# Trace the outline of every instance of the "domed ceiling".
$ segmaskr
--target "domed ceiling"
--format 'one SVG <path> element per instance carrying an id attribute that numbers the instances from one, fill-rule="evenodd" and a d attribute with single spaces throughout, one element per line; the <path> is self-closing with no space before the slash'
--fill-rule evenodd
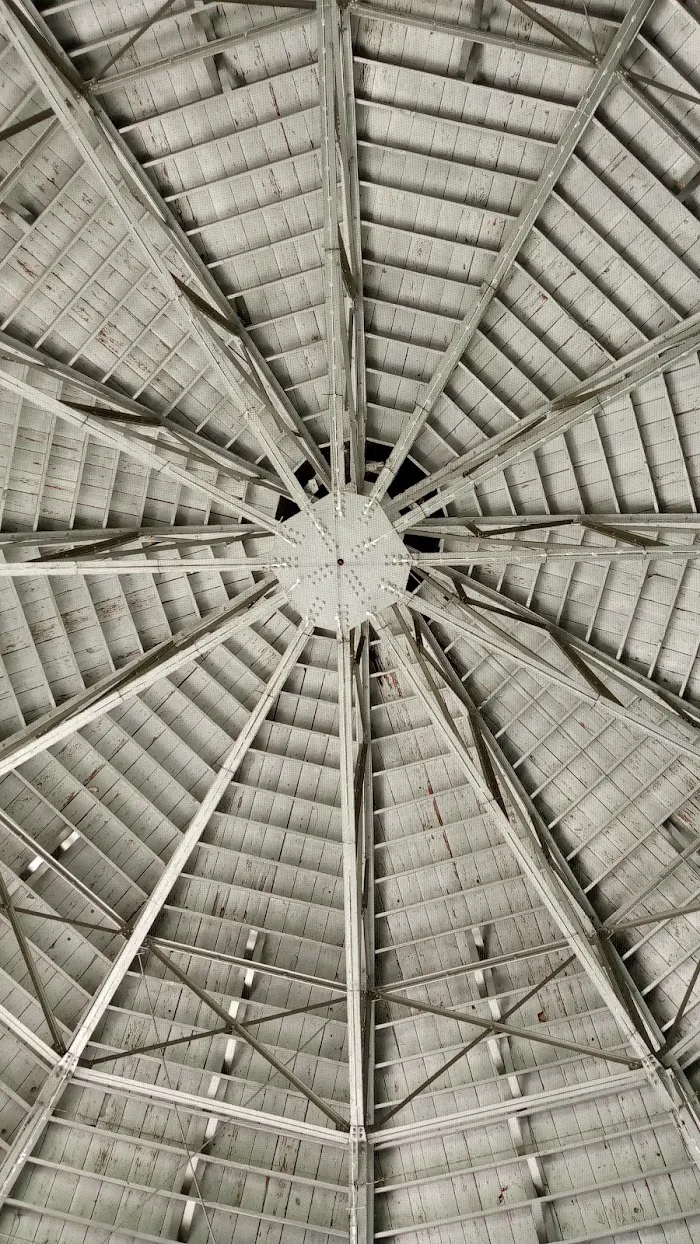
<path id="1" fill-rule="evenodd" d="M 693 0 L 416 0 L 290 0 L 286 6 L 201 0 L 0 0 L 0 1240 L 38 1244 L 313 1244 L 394 1240 L 420 1244 L 692 1244 L 700 1238 L 700 514 L 700 10 Z"/>

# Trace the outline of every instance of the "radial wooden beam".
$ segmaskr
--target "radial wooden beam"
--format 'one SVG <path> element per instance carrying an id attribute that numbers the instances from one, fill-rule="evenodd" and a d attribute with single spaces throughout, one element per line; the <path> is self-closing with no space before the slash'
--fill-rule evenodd
<path id="1" fill-rule="evenodd" d="M 516 427 L 509 428 L 459 456 L 415 485 L 394 497 L 385 505 L 399 531 L 416 526 L 438 510 L 460 498 L 464 492 L 500 474 L 558 436 L 563 434 L 596 411 L 602 410 L 617 397 L 628 393 L 656 374 L 669 368 L 678 361 L 696 354 L 700 345 L 700 313 L 696 313 L 605 367 L 564 394 L 545 403 L 521 419 Z M 410 505 L 405 515 L 399 512 Z"/>
<path id="2" fill-rule="evenodd" d="M 417 613 L 453 628 L 485 654 L 495 653 L 535 673 L 584 701 L 589 701 L 606 714 L 619 719 L 681 753 L 690 756 L 696 761 L 700 758 L 700 740 L 694 727 L 687 724 L 657 696 L 656 703 L 666 719 L 657 722 L 641 713 L 634 706 L 629 708 L 584 680 L 577 682 L 570 672 L 561 670 L 489 619 L 473 609 L 457 596 L 443 594 L 442 601 L 435 596 L 426 597 L 395 592 L 391 593 Z"/>
<path id="3" fill-rule="evenodd" d="M 467 542 L 464 550 L 413 554 L 411 560 L 413 567 L 467 567 L 477 565 L 489 565 L 502 566 L 515 563 L 531 566 L 557 561 L 579 561 L 612 562 L 625 561 L 648 563 L 658 560 L 677 563 L 688 562 L 700 557 L 700 545 L 648 543 L 641 540 L 632 547 L 546 542 L 507 541 L 490 539 Z"/>
<path id="4" fill-rule="evenodd" d="M 348 407 L 352 478 L 357 491 L 362 492 L 364 487 L 366 459 L 367 388 L 363 259 L 363 252 L 355 89 L 353 40 L 349 8 L 341 5 L 339 14 L 340 42 L 338 92 L 338 105 L 340 120 L 339 133 L 341 153 L 341 171 L 344 194 L 343 224 L 347 250 L 348 275 L 345 281 L 346 291 L 351 301 L 351 308 L 346 355 L 350 374 L 348 378 Z"/>
<path id="5" fill-rule="evenodd" d="M 197 810 L 167 862 L 156 884 L 128 929 L 124 943 L 97 991 L 92 998 L 71 1038 L 67 1051 L 51 1070 L 27 1114 L 19 1126 L 0 1166 L 0 1205 L 5 1201 L 21 1172 L 54 1109 L 75 1072 L 80 1059 L 112 1001 L 115 993 L 129 971 L 136 955 L 167 901 L 168 897 L 236 772 L 308 641 L 311 628 L 305 623 L 298 628 L 234 743 L 225 756 Z"/>
<path id="6" fill-rule="evenodd" d="M 254 622 L 269 618 L 286 599 L 283 593 L 266 596 L 275 581 L 268 579 L 235 597 L 229 605 L 169 638 L 106 677 L 72 697 L 4 740 L 0 748 L 0 776 L 15 769 L 111 710 L 125 700 L 140 694 L 159 680 L 167 677 L 187 663 L 208 652 Z"/>
<path id="7" fill-rule="evenodd" d="M 470 539 L 483 536 L 489 537 L 535 530 L 552 530 L 565 526 L 579 526 L 603 532 L 623 541 L 626 536 L 638 536 L 653 543 L 659 533 L 666 531 L 700 531 L 700 513 L 672 511 L 663 513 L 651 511 L 642 513 L 559 513 L 512 515 L 469 515 L 455 517 L 446 516 L 427 518 L 412 526 L 413 532 L 433 536 L 446 536 L 457 539 L 464 536 Z"/>
<path id="8" fill-rule="evenodd" d="M 305 455 L 322 481 L 328 481 L 326 463 L 303 422 L 234 313 L 228 301 L 153 184 L 119 134 L 94 93 L 90 91 L 30 0 L 0 0 L 0 7 L 11 38 L 69 136 L 151 270 L 190 323 L 191 333 L 231 398 L 234 410 L 266 449 L 286 471 L 292 472 L 297 455 Z M 234 327 L 226 342 L 183 287 L 183 281 L 172 269 L 166 255 L 173 247 L 188 281 L 184 283 Z M 143 226 L 143 204 L 158 242 Z M 210 44 L 203 49 L 210 56 Z"/>
<path id="9" fill-rule="evenodd" d="M 357 800 L 364 801 L 367 778 L 369 747 L 363 751 L 360 739 L 363 729 L 368 727 L 367 705 L 353 704 L 353 690 L 357 684 L 362 695 L 362 684 L 357 676 L 357 666 L 351 633 L 338 635 L 338 670 L 343 903 L 345 930 L 344 942 L 348 1032 L 348 1064 L 350 1087 L 350 1146 L 349 1151 L 350 1239 L 353 1244 L 369 1244 L 372 1238 L 371 1161 L 367 1141 L 368 1086 L 366 1082 L 368 1046 L 373 1034 L 364 1032 L 368 1016 L 368 968 L 362 897 L 366 849 L 362 849 L 362 836 L 371 811 L 357 806 Z"/>
<path id="10" fill-rule="evenodd" d="M 398 667 L 403 670 L 460 764 L 481 805 L 491 818 L 515 857 L 533 892 L 537 894 L 614 1018 L 625 1041 L 636 1054 L 650 1084 L 665 1097 L 696 1164 L 700 1167 L 700 1113 L 682 1073 L 661 1063 L 640 1033 L 637 1016 L 632 1013 L 620 990 L 618 979 L 612 973 L 593 921 L 561 876 L 541 842 L 519 779 L 514 779 L 511 767 L 482 720 L 482 729 L 501 775 L 507 777 L 512 808 L 518 823 L 516 828 L 494 798 L 475 764 L 433 672 L 416 644 L 404 614 L 398 607 L 395 611 L 400 623 L 400 636 L 396 637 L 387 621 L 378 622 L 379 637 L 385 643 Z"/>
<path id="11" fill-rule="evenodd" d="M 147 547 L 149 543 L 193 543 L 200 542 L 205 545 L 224 539 L 232 542 L 249 537 L 259 537 L 266 534 L 266 528 L 235 522 L 230 524 L 151 526 L 120 528 L 116 527 L 56 529 L 45 531 L 0 531 L 0 549 L 8 548 L 17 549 L 21 552 L 39 547 L 49 548 L 55 545 L 71 546 L 77 553 L 84 545 L 97 544 L 113 538 L 129 537 Z"/>
<path id="12" fill-rule="evenodd" d="M 277 534 L 283 535 L 280 524 L 268 514 L 252 506 L 216 485 L 202 480 L 170 457 L 151 438 L 145 439 L 132 424 L 122 425 L 102 419 L 99 415 L 81 410 L 62 399 L 57 398 L 38 385 L 15 374 L 12 367 L 0 362 L 0 387 L 15 394 L 32 405 L 87 432 L 101 443 L 176 481 L 179 485 L 197 489 L 224 510 Z M 223 464 L 221 457 L 211 452 L 208 459 L 221 472 Z M 27 351 L 23 350 L 20 361 L 25 361 Z"/>
<path id="13" fill-rule="evenodd" d="M 422 390 L 411 415 L 404 420 L 401 433 L 370 493 L 369 505 L 382 500 L 473 337 L 483 316 L 510 273 L 524 243 L 576 148 L 613 82 L 619 65 L 635 38 L 654 0 L 632 0 L 604 55 L 596 65 L 584 95 L 567 119 L 558 142 L 546 159 L 541 172 L 517 218 L 511 222 L 505 232 L 501 248 L 490 269 L 487 278 L 472 297 L 469 309 L 459 324 L 430 381 Z"/>
<path id="14" fill-rule="evenodd" d="M 290 565 L 290 561 L 281 556 L 221 557 L 214 554 L 208 557 L 182 555 L 178 552 L 174 554 L 155 549 L 145 550 L 142 556 L 63 557 L 59 560 L 51 557 L 12 562 L 0 562 L 0 579 L 72 577 L 76 575 L 151 575 L 164 572 L 198 573 L 212 571 L 263 572 L 279 570 Z"/>
<path id="15" fill-rule="evenodd" d="M 673 715 L 694 727 L 700 727 L 700 706 L 684 698 L 608 653 L 603 648 L 584 639 L 573 630 L 552 621 L 539 611 L 523 605 L 502 591 L 494 589 L 458 571 L 452 571 L 450 576 L 462 593 L 459 599 L 462 604 L 506 609 L 513 619 L 546 631 L 561 646 L 576 654 L 601 674 L 630 689 L 669 717 Z"/>
<path id="16" fill-rule="evenodd" d="M 341 65 L 339 14 L 337 0 L 316 0 L 317 27 L 323 218 L 323 268 L 325 299 L 325 337 L 328 374 L 328 400 L 331 478 L 333 492 L 337 495 L 339 508 L 341 503 L 340 495 L 347 485 L 345 445 L 346 441 L 346 410 L 348 390 L 348 378 L 344 345 L 347 335 L 343 274 L 341 266 L 340 205 L 338 192 L 336 138 L 338 119 L 337 86 Z"/>

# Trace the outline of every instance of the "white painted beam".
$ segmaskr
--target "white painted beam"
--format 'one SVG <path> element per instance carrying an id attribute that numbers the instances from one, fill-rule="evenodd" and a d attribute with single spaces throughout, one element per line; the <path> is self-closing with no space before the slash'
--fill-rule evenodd
<path id="1" fill-rule="evenodd" d="M 467 451 L 414 486 L 391 499 L 385 507 L 400 531 L 416 525 L 439 509 L 457 500 L 464 492 L 500 474 L 556 437 L 566 432 L 596 411 L 603 410 L 615 398 L 625 395 L 659 372 L 698 352 L 700 345 L 700 313 L 696 313 L 648 342 L 643 344 L 562 395 L 544 404 L 520 420 L 518 425 L 490 438 L 475 449 Z M 399 511 L 410 504 L 407 514 L 399 515 Z M 426 499 L 436 489 L 437 496 Z"/>
<path id="2" fill-rule="evenodd" d="M 455 576 L 473 596 L 508 610 L 524 621 L 542 627 L 555 638 L 564 642 L 601 671 L 609 674 L 615 679 L 646 699 L 656 708 L 665 712 L 670 708 L 681 718 L 693 718 L 700 727 L 700 707 L 678 695 L 609 654 L 565 626 L 551 622 L 545 615 L 514 600 L 506 594 L 491 588 L 466 575 Z"/>
<path id="3" fill-rule="evenodd" d="M 316 7 L 317 21 L 319 96 L 320 109 L 323 222 L 323 269 L 325 296 L 325 338 L 328 374 L 328 407 L 330 422 L 330 458 L 332 486 L 340 513 L 342 491 L 347 487 L 345 453 L 348 380 L 344 342 L 347 333 L 343 281 L 340 253 L 340 209 L 337 178 L 336 129 L 339 117 L 337 91 L 341 62 L 339 16 L 337 0 L 318 0 Z"/>
<path id="4" fill-rule="evenodd" d="M 294 479 L 292 470 L 297 454 L 305 453 L 322 477 L 326 470 L 323 458 L 291 404 L 285 400 L 264 361 L 251 344 L 226 299 L 151 182 L 117 132 L 97 98 L 89 93 L 63 49 L 54 39 L 31 0 L 16 0 L 12 7 L 0 0 L 0 11 L 11 38 L 108 201 L 112 203 L 138 250 L 142 250 L 147 264 L 191 324 L 191 332 L 230 395 L 234 410 L 260 442 L 278 470 L 285 471 L 284 479 Z M 189 295 L 164 256 L 173 246 L 194 288 Z M 215 330 L 211 318 L 231 324 L 226 343 Z M 157 243 L 142 222 L 143 202 L 158 238 Z M 229 343 L 236 338 L 243 353 L 236 356 Z M 201 307 L 212 308 L 206 315 Z M 210 44 L 203 49 L 209 55 Z"/>
<path id="5" fill-rule="evenodd" d="M 211 41 L 205 45 L 198 45 L 145 64 L 139 64 L 105 78 L 94 85 L 93 90 L 96 95 L 103 95 L 159 74 L 176 72 L 181 65 L 208 59 L 215 55 L 234 51 L 239 46 L 250 46 L 251 41 L 283 35 L 311 23 L 314 18 L 313 8 L 292 16 L 250 26 L 244 32 L 225 36 Z"/>
<path id="6" fill-rule="evenodd" d="M 199 433 L 192 431 L 105 383 L 89 377 L 72 366 L 58 361 L 41 349 L 24 343 L 6 331 L 0 329 L 0 356 L 36 369 L 36 376 L 52 376 L 61 386 L 68 385 L 81 394 L 92 403 L 104 405 L 104 416 L 95 412 L 98 420 L 110 414 L 114 421 L 119 423 L 118 414 L 123 413 L 127 433 L 131 425 L 133 431 L 148 435 L 149 429 L 156 429 L 177 445 L 192 452 L 193 457 L 207 461 L 223 474 L 265 487 L 271 487 L 278 492 L 284 492 L 285 488 L 279 476 Z M 195 475 L 190 486 L 201 489 L 207 487 Z M 135 448 L 144 443 L 139 440 Z"/>
<path id="7" fill-rule="evenodd" d="M 357 827 L 360 819 L 356 805 L 356 754 L 354 725 L 359 715 L 353 711 L 354 661 L 351 634 L 338 636 L 338 665 L 343 904 L 345 928 L 344 950 L 345 956 L 350 1118 L 349 1151 L 349 1204 L 350 1214 L 349 1233 L 351 1244 L 370 1244 L 372 1215 L 370 1158 L 367 1143 L 364 1022 L 367 987 L 362 906 L 363 855 L 359 849 Z"/>
<path id="8" fill-rule="evenodd" d="M 687 530 L 691 532 L 700 530 L 700 514 L 693 512 L 674 512 L 659 513 L 652 511 L 644 513 L 559 513 L 514 515 L 470 515 L 462 517 L 451 517 L 445 516 L 426 519 L 410 528 L 417 533 L 434 536 L 467 537 L 471 539 L 478 533 L 498 535 L 519 530 L 540 529 L 544 531 L 569 525 L 598 526 L 635 532 L 652 539 L 656 532 L 668 530 Z M 0 543 L 4 536 L 0 532 Z"/>
<path id="9" fill-rule="evenodd" d="M 0 777 L 15 769 L 129 699 L 142 693 L 158 681 L 169 676 L 184 665 L 204 655 L 253 623 L 270 617 L 286 599 L 281 592 L 265 598 L 274 581 L 268 580 L 239 595 L 225 608 L 176 634 L 69 699 L 4 740 L 0 746 Z"/>
<path id="10" fill-rule="evenodd" d="M 428 1143 L 441 1136 L 454 1136 L 456 1132 L 484 1128 L 506 1122 L 508 1117 L 524 1117 L 545 1111 L 560 1109 L 564 1110 L 577 1103 L 601 1099 L 643 1087 L 646 1081 L 642 1071 L 624 1071 L 600 1079 L 524 1095 L 515 1101 L 508 1099 L 444 1116 L 376 1130 L 371 1137 L 375 1150 L 407 1145 Z"/>
<path id="11" fill-rule="evenodd" d="M 76 1084 L 180 1109 L 186 1113 L 215 1117 L 222 1122 L 231 1122 L 275 1135 L 280 1135 L 312 1144 L 327 1144 L 337 1148 L 347 1149 L 347 1134 L 325 1126 L 263 1112 L 218 1099 L 173 1089 L 166 1085 L 149 1084 L 113 1074 L 78 1066 L 72 1078 Z"/>
<path id="12" fill-rule="evenodd" d="M 232 523 L 231 524 L 152 526 L 125 528 L 78 528 L 42 531 L 0 531 L 0 548 L 24 548 L 49 547 L 53 545 L 72 546 L 79 550 L 81 545 L 96 543 L 130 535 L 135 543 L 141 541 L 146 548 L 150 542 L 218 543 L 221 538 L 234 540 L 265 535 L 266 529 L 246 524 Z"/>
<path id="13" fill-rule="evenodd" d="M 465 550 L 419 554 L 413 554 L 410 559 L 411 565 L 417 568 L 446 567 L 465 567 L 475 565 L 506 565 L 514 563 L 531 566 L 554 561 L 583 561 L 606 562 L 628 561 L 646 563 L 657 561 L 681 563 L 688 562 L 700 557 L 700 545 L 682 545 L 660 544 L 633 548 L 599 544 L 570 544 L 551 542 L 500 541 L 496 539 L 469 542 L 465 539 Z"/>
<path id="14" fill-rule="evenodd" d="M 135 957 L 166 902 L 173 886 L 182 872 L 217 806 L 303 650 L 311 631 L 307 623 L 298 628 L 236 740 L 224 758 L 200 805 L 138 915 L 132 923 L 126 940 L 75 1030 L 65 1053 L 49 1074 L 27 1115 L 19 1127 L 0 1167 L 0 1204 L 8 1196 L 58 1102 L 76 1070 L 80 1058 L 110 1005 L 115 992 L 129 971 Z"/>
<path id="15" fill-rule="evenodd" d="M 352 476 L 356 490 L 362 493 L 365 478 L 367 406 L 367 388 L 363 254 L 356 106 L 355 94 L 353 41 L 349 8 L 341 7 L 339 17 L 340 26 L 339 89 L 341 168 L 345 197 L 344 222 L 348 259 L 351 269 L 352 285 L 349 291 L 352 302 L 352 329 L 348 346 L 352 373 L 348 409 L 350 424 L 351 464 Z"/>
<path id="16" fill-rule="evenodd" d="M 632 0 L 603 57 L 596 67 L 583 97 L 567 120 L 558 142 L 545 161 L 542 171 L 518 217 L 506 230 L 501 248 L 489 273 L 488 280 L 482 284 L 467 313 L 455 330 L 452 339 L 430 381 L 422 392 L 370 494 L 368 505 L 381 501 L 424 424 L 430 415 L 491 302 L 510 273 L 522 246 L 613 81 L 619 64 L 634 40 L 654 0 Z"/>
<path id="17" fill-rule="evenodd" d="M 0 387 L 15 394 L 29 403 L 87 432 L 101 443 L 176 481 L 182 486 L 199 490 L 223 509 L 277 534 L 283 535 L 280 524 L 273 518 L 213 484 L 202 480 L 165 454 L 156 443 L 151 444 L 141 436 L 135 436 L 133 428 L 115 425 L 87 412 L 75 410 L 71 405 L 16 374 L 12 365 L 0 363 Z"/>
<path id="18" fill-rule="evenodd" d="M 145 574 L 150 575 L 166 572 L 188 573 L 234 571 L 274 571 L 291 566 L 290 560 L 282 557 L 221 557 L 214 555 L 207 557 L 191 557 L 154 550 L 141 556 L 103 557 L 99 558 L 79 557 L 73 559 L 63 558 L 59 561 L 38 558 L 20 562 L 0 562 L 0 579 L 72 577 L 79 575 L 122 575 Z"/>
<path id="19" fill-rule="evenodd" d="M 494 652 L 534 672 L 583 700 L 588 701 L 603 713 L 621 720 L 683 754 L 690 756 L 696 761 L 700 758 L 700 741 L 694 728 L 681 720 L 676 712 L 662 702 L 657 706 L 666 719 L 656 723 L 635 710 L 608 699 L 582 680 L 577 681 L 567 672 L 561 671 L 491 621 L 456 598 L 446 600 L 444 604 L 435 599 L 395 592 L 392 588 L 392 594 L 418 613 L 431 620 L 437 621 L 453 628 L 485 653 Z"/>
<path id="20" fill-rule="evenodd" d="M 594 924 L 557 873 L 539 841 L 525 808 L 514 789 L 509 791 L 518 823 L 517 828 L 500 807 L 471 756 L 467 745 L 449 712 L 430 668 L 411 639 L 404 634 L 395 638 L 387 621 L 377 623 L 380 636 L 399 667 L 403 669 L 445 740 L 459 762 L 482 807 L 486 810 L 513 854 L 532 889 L 539 897 L 615 1020 L 625 1041 L 638 1057 L 649 1084 L 665 1097 L 696 1163 L 700 1166 L 700 1116 L 682 1081 L 651 1054 L 621 996 L 601 950 Z M 506 1103 L 513 1112 L 514 1101 Z"/>

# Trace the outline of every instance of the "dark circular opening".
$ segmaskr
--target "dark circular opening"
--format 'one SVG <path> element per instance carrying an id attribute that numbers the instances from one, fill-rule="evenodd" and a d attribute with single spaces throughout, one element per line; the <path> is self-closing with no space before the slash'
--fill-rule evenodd
<path id="1" fill-rule="evenodd" d="M 339 565 L 337 566 L 343 566 L 344 564 L 344 559 L 342 558 L 338 558 L 337 564 Z"/>

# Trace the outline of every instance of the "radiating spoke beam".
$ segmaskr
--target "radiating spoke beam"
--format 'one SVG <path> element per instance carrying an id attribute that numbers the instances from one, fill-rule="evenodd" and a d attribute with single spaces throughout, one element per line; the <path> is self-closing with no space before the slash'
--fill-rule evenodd
<path id="1" fill-rule="evenodd" d="M 170 553 L 165 532 L 159 543 L 152 542 L 140 553 L 111 555 L 111 549 L 136 539 L 127 533 L 77 553 L 62 552 L 19 561 L 0 561 L 0 578 L 61 577 L 83 574 L 111 575 L 152 574 L 167 571 L 194 573 L 212 571 L 274 571 L 304 564 L 303 553 L 271 554 L 227 556 L 214 552 L 208 557 Z M 393 563 L 417 570 L 441 569 L 450 575 L 464 573 L 469 566 L 518 564 L 537 565 L 550 561 L 626 561 L 649 563 L 656 561 L 687 563 L 700 557 L 700 545 L 666 545 L 658 543 L 642 548 L 554 544 L 528 545 L 515 542 L 505 547 L 494 541 L 459 553 L 445 552 L 418 554 L 409 551 L 394 558 Z M 248 538 L 252 533 L 245 530 L 236 532 L 236 539 Z M 211 541 L 213 547 L 226 544 L 224 538 Z"/>
<path id="2" fill-rule="evenodd" d="M 697 353 L 700 343 L 700 313 L 695 313 L 650 341 L 643 344 L 575 386 L 567 393 L 553 399 L 522 418 L 518 425 L 490 438 L 473 450 L 469 450 L 388 502 L 386 507 L 400 532 L 415 526 L 474 486 L 500 474 L 554 438 L 563 434 L 596 411 L 605 409 L 605 404 L 631 391 L 651 377 L 687 357 Z M 406 505 L 412 507 L 404 514 L 398 514 Z M 618 514 L 617 519 L 625 522 L 626 516 Z"/>
<path id="3" fill-rule="evenodd" d="M 367 387 L 363 277 L 363 248 L 361 230 L 361 211 L 352 29 L 348 7 L 340 7 L 339 104 L 341 123 L 339 128 L 344 194 L 344 220 L 351 280 L 348 292 L 352 302 L 348 346 L 348 408 L 352 480 L 357 491 L 362 493 L 365 479 L 367 405 Z"/>
<path id="4" fill-rule="evenodd" d="M 276 474 L 176 422 L 168 416 L 162 416 L 142 403 L 79 371 L 74 367 L 61 363 L 43 350 L 30 346 L 3 330 L 0 334 L 0 357 L 10 362 L 21 363 L 35 370 L 37 377 L 51 376 L 61 386 L 67 385 L 88 400 L 81 402 L 66 398 L 63 404 L 78 415 L 90 416 L 95 435 L 99 436 L 99 424 L 93 421 L 113 422 L 130 429 L 134 435 L 140 429 L 159 428 L 167 439 L 168 447 L 178 446 L 191 456 L 216 467 L 220 473 L 238 479 L 244 479 L 263 487 L 270 487 L 279 492 L 284 491 L 284 485 Z M 149 433 L 138 442 L 154 447 L 157 443 Z M 202 488 L 201 481 L 193 477 L 191 486 Z"/>
<path id="5" fill-rule="evenodd" d="M 558 644 L 564 648 L 569 656 L 573 652 L 602 673 L 610 676 L 644 698 L 657 709 L 661 709 L 670 721 L 674 717 L 695 727 L 700 725 L 700 707 L 685 699 L 596 646 L 560 624 L 552 622 L 543 614 L 514 600 L 505 594 L 459 572 L 454 572 L 451 576 L 463 594 L 460 598 L 462 605 L 502 606 L 515 619 L 547 631 Z"/>
<path id="6" fill-rule="evenodd" d="M 355 747 L 356 725 L 364 714 L 354 709 L 353 698 L 357 667 L 350 633 L 338 635 L 338 667 L 343 903 L 345 930 L 345 967 L 347 996 L 348 1058 L 350 1089 L 350 1237 L 352 1244 L 368 1244 L 372 1237 L 368 1234 L 371 1217 L 370 1156 L 367 1145 L 367 1105 L 365 1023 L 367 1016 L 367 964 L 362 915 L 363 852 L 360 848 L 362 828 L 360 811 L 356 808 L 356 798 L 363 798 L 365 773 L 361 784 L 356 781 L 360 747 Z M 368 749 L 364 754 L 364 766 L 368 758 Z"/>
<path id="7" fill-rule="evenodd" d="M 347 485 L 345 445 L 346 441 L 346 413 L 348 377 L 344 344 L 347 334 L 343 272 L 341 259 L 340 212 L 337 177 L 336 129 L 339 117 L 337 92 L 342 62 L 338 5 L 337 0 L 316 0 L 320 107 L 324 261 L 323 266 L 325 301 L 326 350 L 328 371 L 328 409 L 330 428 L 330 458 L 332 487 L 340 505 L 340 495 Z"/>
<path id="8" fill-rule="evenodd" d="M 80 575 L 151 575 L 163 572 L 195 573 L 217 571 L 228 571 L 273 572 L 288 566 L 290 562 L 282 556 L 239 558 L 213 556 L 207 558 L 175 555 L 154 550 L 147 556 L 91 558 L 87 556 L 73 559 L 63 558 L 59 560 L 39 558 L 21 562 L 0 562 L 0 578 L 69 577 Z"/>
<path id="9" fill-rule="evenodd" d="M 444 516 L 424 519 L 410 528 L 417 534 L 458 538 L 492 537 L 532 530 L 544 530 L 577 525 L 594 530 L 615 533 L 615 538 L 623 539 L 625 534 L 638 535 L 653 542 L 657 533 L 669 530 L 700 531 L 700 512 L 674 512 L 658 513 L 653 511 L 644 513 L 582 513 L 526 515 L 473 515 L 462 517 Z"/>
<path id="10" fill-rule="evenodd" d="M 150 526 L 127 528 L 78 528 L 42 531 L 0 531 L 0 549 L 9 548 L 23 550 L 56 545 L 73 546 L 77 551 L 84 545 L 95 544 L 117 537 L 128 536 L 135 542 L 141 542 L 147 547 L 150 542 L 180 542 L 209 544 L 223 539 L 233 541 L 267 534 L 267 529 L 249 524 L 231 524 Z"/>
<path id="11" fill-rule="evenodd" d="M 63 49 L 57 43 L 30 0 L 1 0 L 2 12 L 12 40 L 100 188 L 111 203 L 147 264 L 191 325 L 191 333 L 232 399 L 233 408 L 270 453 L 267 445 L 274 444 L 272 452 L 291 472 L 297 452 L 306 456 L 323 479 L 326 464 L 306 428 L 234 314 L 229 303 L 150 180 L 113 125 L 97 98 L 86 87 Z M 195 296 L 201 299 L 200 290 L 220 316 L 233 325 L 240 356 L 231 349 L 232 333 L 226 342 L 183 287 L 183 280 L 174 273 L 166 256 L 172 247 L 195 286 Z M 143 223 L 143 202 L 158 239 L 157 243 Z M 210 44 L 201 50 L 210 56 Z M 275 429 L 282 435 L 279 444 Z"/>
<path id="12" fill-rule="evenodd" d="M 696 762 L 700 754 L 700 738 L 696 737 L 696 731 L 663 705 L 659 704 L 667 720 L 657 723 L 611 698 L 584 681 L 576 682 L 570 674 L 560 670 L 489 620 L 480 616 L 456 596 L 447 600 L 448 607 L 434 600 L 395 592 L 411 609 L 427 618 L 447 625 L 462 633 L 469 642 L 488 654 L 494 652 L 528 669 L 584 701 L 589 701 L 605 713 L 624 721 L 682 754 L 691 756 Z"/>
<path id="13" fill-rule="evenodd" d="M 132 922 L 122 947 L 76 1028 L 66 1052 L 51 1071 L 25 1118 L 19 1126 L 0 1166 L 0 1203 L 5 1202 L 54 1109 L 75 1072 L 79 1061 L 111 1003 L 117 989 L 128 973 L 135 957 L 167 901 L 168 897 L 236 772 L 308 641 L 310 626 L 305 623 L 298 628 L 236 740 L 225 756 L 197 811 L 184 832 L 137 917 Z"/>
<path id="14" fill-rule="evenodd" d="M 238 596 L 224 609 L 173 636 L 48 712 L 4 741 L 0 747 L 0 776 L 10 772 L 111 710 L 124 701 L 143 692 L 187 663 L 208 652 L 254 622 L 269 618 L 286 599 L 281 592 L 266 598 L 273 581 L 267 580 Z"/>
<path id="15" fill-rule="evenodd" d="M 517 219 L 506 230 L 501 248 L 486 280 L 472 299 L 470 309 L 457 327 L 451 341 L 430 381 L 422 392 L 370 494 L 370 505 L 381 501 L 424 424 L 428 419 L 459 361 L 472 339 L 484 314 L 511 271 L 522 246 L 613 81 L 619 64 L 636 36 L 654 0 L 633 0 L 618 27 L 604 56 L 593 72 L 585 94 L 567 120 L 557 145 L 546 158 L 542 171 Z"/>
<path id="16" fill-rule="evenodd" d="M 463 551 L 438 552 L 412 555 L 411 562 L 414 567 L 453 567 L 477 565 L 503 565 L 515 562 L 526 565 L 536 565 L 552 561 L 591 561 L 602 562 L 617 561 L 650 562 L 656 560 L 679 562 L 688 562 L 700 556 L 700 545 L 669 545 L 658 542 L 635 547 L 625 547 L 598 545 L 513 541 L 509 542 L 490 539 L 488 543 L 475 541 Z"/>
<path id="17" fill-rule="evenodd" d="M 651 1052 L 638 1027 L 638 1018 L 630 1012 L 604 955 L 605 947 L 598 939 L 595 923 L 554 866 L 539 837 L 521 784 L 482 719 L 481 728 L 497 769 L 499 780 L 505 779 L 514 814 L 518 821 L 517 829 L 493 797 L 475 764 L 431 670 L 414 641 L 401 611 L 397 609 L 397 616 L 402 619 L 402 638 L 397 640 L 387 622 L 378 623 L 381 638 L 398 666 L 405 670 L 416 692 L 463 769 L 480 802 L 494 822 L 532 888 L 566 938 L 573 952 L 615 1020 L 624 1039 L 638 1058 L 650 1084 L 664 1094 L 696 1162 L 700 1166 L 700 1118 L 682 1074 L 663 1066 Z M 469 697 L 460 680 L 450 676 L 448 664 L 444 662 L 447 684 L 465 705 Z"/>
<path id="18" fill-rule="evenodd" d="M 182 486 L 199 490 L 214 501 L 225 511 L 229 511 L 276 534 L 282 534 L 281 525 L 267 514 L 232 495 L 215 485 L 201 479 L 167 456 L 158 445 L 136 434 L 132 425 L 117 426 L 98 417 L 75 409 L 68 403 L 42 390 L 16 375 L 0 362 L 0 386 L 31 404 L 79 428 L 110 448 L 140 462 L 150 469 L 173 479 Z"/>

